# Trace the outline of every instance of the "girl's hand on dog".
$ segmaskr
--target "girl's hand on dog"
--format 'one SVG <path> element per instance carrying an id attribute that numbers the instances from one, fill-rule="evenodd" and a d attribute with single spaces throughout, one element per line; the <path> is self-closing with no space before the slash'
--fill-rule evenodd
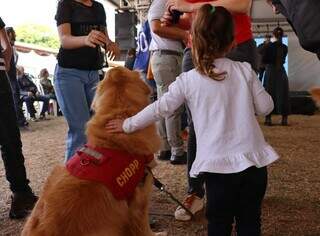
<path id="1" fill-rule="evenodd" d="M 124 122 L 124 119 L 113 119 L 115 120 L 111 120 L 106 123 L 105 128 L 107 131 L 107 133 L 122 133 L 124 132 L 122 127 Z"/>

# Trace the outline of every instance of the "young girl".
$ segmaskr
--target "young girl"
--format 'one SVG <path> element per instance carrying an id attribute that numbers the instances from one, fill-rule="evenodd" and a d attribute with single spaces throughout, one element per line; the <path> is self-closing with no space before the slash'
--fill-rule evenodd
<path id="1" fill-rule="evenodd" d="M 236 62 L 224 57 L 234 44 L 232 15 L 223 7 L 214 7 L 210 5 L 204 5 L 198 12 L 192 30 L 193 44 L 192 48 L 195 69 L 182 74 L 171 85 L 168 92 L 158 101 L 150 105 L 134 116 L 124 120 L 112 120 L 107 123 L 106 128 L 108 132 L 121 132 L 130 133 L 145 127 L 162 117 L 170 115 L 177 107 L 186 102 L 192 114 L 197 140 L 197 151 L 196 158 L 190 171 L 192 177 L 201 175 L 205 178 L 207 203 L 208 235 L 223 236 L 231 234 L 232 222 L 236 219 L 238 235 L 261 235 L 260 226 L 261 204 L 267 187 L 267 171 L 266 166 L 278 159 L 278 155 L 265 141 L 255 115 L 267 115 L 273 108 L 273 102 L 271 98 L 262 86 L 251 66 L 247 63 Z"/>
<path id="2" fill-rule="evenodd" d="M 168 9 L 163 16 L 162 21 L 163 24 L 172 25 L 172 16 L 170 12 L 174 9 L 182 12 L 188 10 L 180 19 L 178 25 L 179 26 L 186 30 L 190 30 L 192 21 L 197 11 L 202 5 L 209 4 L 215 6 L 221 6 L 226 8 L 232 15 L 234 23 L 234 35 L 236 46 L 226 54 L 226 57 L 234 61 L 248 62 L 256 72 L 257 70 L 257 55 L 256 44 L 251 29 L 250 8 L 251 10 L 252 0 L 216 0 L 203 2 L 203 0 L 167 0 Z M 200 176 L 197 178 L 191 178 L 188 173 L 188 180 L 187 195 L 183 202 L 184 206 L 190 210 L 194 214 L 200 211 L 204 208 L 204 195 L 205 197 L 204 181 Z M 196 137 L 192 118 L 188 108 L 187 110 L 189 130 L 187 144 L 187 170 L 189 174 L 196 156 Z M 192 46 L 191 36 L 184 51 L 182 65 L 182 71 L 185 72 L 194 69 L 191 50 Z M 191 217 L 187 211 L 180 206 L 179 205 L 176 209 L 174 214 L 176 219 L 180 221 L 186 221 L 191 220 Z"/>

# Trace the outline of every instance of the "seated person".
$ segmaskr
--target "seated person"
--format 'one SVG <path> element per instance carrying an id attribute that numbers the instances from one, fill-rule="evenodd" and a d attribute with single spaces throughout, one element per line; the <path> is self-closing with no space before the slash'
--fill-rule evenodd
<path id="1" fill-rule="evenodd" d="M 41 70 L 39 74 L 40 84 L 41 84 L 43 89 L 44 95 L 50 99 L 53 99 L 57 101 L 56 94 L 55 96 L 54 86 L 53 86 L 51 81 L 49 78 L 49 74 L 46 68 L 45 68 Z M 57 104 L 58 115 L 61 115 L 61 111 L 60 111 L 58 103 Z M 49 110 L 51 109 L 49 105 Z"/>
<path id="2" fill-rule="evenodd" d="M 42 110 L 40 114 L 40 119 L 44 120 L 45 118 L 46 120 L 45 114 L 48 110 L 49 104 L 49 98 L 45 96 L 40 94 L 36 86 L 29 77 L 29 76 L 24 73 L 24 68 L 20 66 L 18 68 L 17 66 L 18 83 L 20 87 L 20 93 L 24 102 L 26 102 L 28 112 L 30 115 L 32 121 L 37 121 L 36 115 L 36 111 L 34 107 L 34 101 L 42 101 L 43 103 Z"/>
<path id="3" fill-rule="evenodd" d="M 48 77 L 49 77 L 49 74 L 46 68 L 45 68 L 41 70 L 39 76 L 40 82 L 43 88 L 44 94 L 45 95 L 49 98 L 51 99 L 55 99 L 56 101 L 56 97 L 55 93 L 54 88 L 51 81 Z"/>

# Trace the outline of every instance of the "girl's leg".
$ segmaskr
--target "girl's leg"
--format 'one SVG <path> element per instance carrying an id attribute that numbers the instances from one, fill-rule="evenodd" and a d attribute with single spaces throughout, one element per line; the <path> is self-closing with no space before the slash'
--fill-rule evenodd
<path id="1" fill-rule="evenodd" d="M 206 211 L 206 215 L 208 222 L 208 236 L 227 236 L 231 235 L 232 228 L 232 224 L 234 220 L 235 207 L 235 202 L 238 188 L 236 178 L 233 174 L 221 174 L 209 173 L 205 175 L 206 192 L 207 202 Z"/>
<path id="2" fill-rule="evenodd" d="M 66 119 L 68 123 L 69 128 L 68 132 L 67 141 L 66 160 L 73 156 L 76 150 L 81 146 L 86 143 L 85 128 L 85 123 L 89 120 L 90 116 L 90 110 L 91 100 L 92 94 L 88 95 L 87 92 L 88 88 L 87 87 L 88 81 L 90 81 L 90 71 L 86 71 L 74 69 L 64 68 L 57 66 L 55 73 L 55 89 L 57 98 L 62 112 Z"/>
<path id="3" fill-rule="evenodd" d="M 239 200 L 236 215 L 236 225 L 238 236 L 257 236 L 261 235 L 261 207 L 262 201 L 264 197 L 267 185 L 267 167 L 258 168 L 254 167 L 251 167 L 246 170 L 242 172 L 241 181 L 239 191 Z"/>

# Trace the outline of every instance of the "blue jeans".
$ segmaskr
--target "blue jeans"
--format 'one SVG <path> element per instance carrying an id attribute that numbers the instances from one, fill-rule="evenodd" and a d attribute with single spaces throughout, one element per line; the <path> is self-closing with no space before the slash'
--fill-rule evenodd
<path id="1" fill-rule="evenodd" d="M 99 76 L 98 71 L 91 71 L 68 68 L 64 68 L 57 65 L 55 71 L 55 78 L 54 85 L 57 99 L 63 114 L 67 121 L 69 127 L 66 144 L 67 148 L 65 156 L 66 161 L 75 154 L 77 149 L 86 143 L 85 126 L 91 115 L 90 107 L 94 96 L 96 87 L 99 80 Z"/>
<path id="2" fill-rule="evenodd" d="M 34 101 L 39 101 L 43 102 L 42 111 L 41 110 L 41 115 L 45 115 L 45 111 L 46 113 L 48 110 L 49 105 L 49 101 L 50 99 L 43 95 L 39 95 L 35 96 L 31 96 L 33 97 L 27 96 L 23 96 L 23 102 L 24 100 L 27 106 L 28 113 L 29 113 L 31 117 L 35 117 L 36 110 L 35 109 L 33 103 L 34 105 Z"/>

